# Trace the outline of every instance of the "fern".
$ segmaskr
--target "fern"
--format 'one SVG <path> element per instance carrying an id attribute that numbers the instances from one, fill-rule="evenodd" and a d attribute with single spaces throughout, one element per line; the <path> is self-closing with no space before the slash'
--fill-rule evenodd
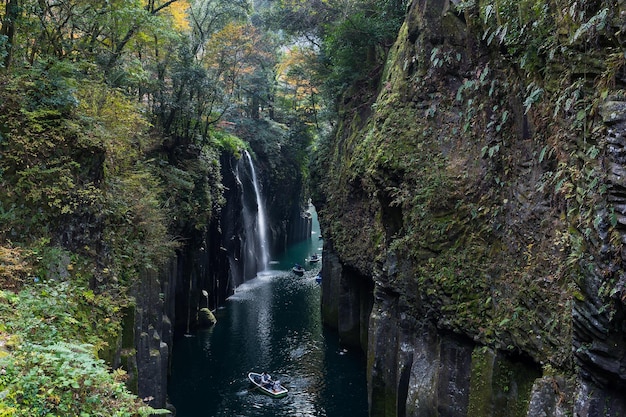
<path id="1" fill-rule="evenodd" d="M 543 89 L 535 85 L 534 81 L 527 87 L 527 91 L 532 90 L 526 98 L 524 102 L 525 113 L 529 113 L 528 112 L 532 106 L 532 105 L 540 101 L 544 92 Z"/>
<path id="2" fill-rule="evenodd" d="M 603 30 L 606 26 L 609 9 L 605 8 L 589 19 L 586 23 L 582 24 L 574 34 L 570 43 L 573 43 L 591 31 L 599 31 Z"/>

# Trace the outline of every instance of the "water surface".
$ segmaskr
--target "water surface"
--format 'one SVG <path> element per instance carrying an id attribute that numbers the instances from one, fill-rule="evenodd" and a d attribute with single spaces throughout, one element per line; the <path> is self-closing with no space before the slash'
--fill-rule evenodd
<path id="1" fill-rule="evenodd" d="M 310 240 L 294 246 L 284 257 L 270 265 L 273 269 L 242 285 L 223 307 L 216 312 L 218 324 L 209 330 L 179 338 L 174 345 L 169 392 L 170 400 L 177 409 L 177 417 L 248 416 L 367 417 L 367 405 L 364 356 L 359 352 L 346 350 L 339 346 L 336 333 L 325 329 L 320 318 L 320 288 L 315 279 L 321 265 L 304 263 L 304 259 L 314 252 L 321 253 L 321 242 L 315 234 Z M 290 390 L 288 396 L 281 399 L 274 399 L 251 389 L 246 375 L 249 371 L 268 372 Z M 295 261 L 307 267 L 304 277 L 298 277 L 289 270 Z"/>

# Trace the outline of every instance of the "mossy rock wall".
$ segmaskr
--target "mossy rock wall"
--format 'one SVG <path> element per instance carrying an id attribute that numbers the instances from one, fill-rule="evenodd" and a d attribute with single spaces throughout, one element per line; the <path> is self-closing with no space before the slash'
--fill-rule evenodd
<path id="1" fill-rule="evenodd" d="M 624 3 L 605 1 L 572 5 L 566 12 L 550 3 L 531 1 L 442 2 L 413 1 L 389 58 L 374 102 L 359 102 L 358 97 L 344 100 L 335 137 L 323 147 L 331 153 L 322 156 L 319 213 L 324 235 L 339 265 L 325 271 L 324 319 L 354 321 L 338 309 L 345 269 L 360 281 L 350 285 L 374 284 L 374 304 L 369 321 L 368 348 L 369 387 L 372 415 L 531 415 L 529 410 L 545 409 L 547 415 L 559 415 L 564 408 L 582 416 L 617 416 L 625 410 L 626 379 L 619 369 L 624 369 L 626 299 L 623 245 L 626 239 L 625 159 L 621 156 L 626 144 L 625 76 L 622 63 L 613 63 L 613 51 L 623 50 L 624 41 L 618 36 Z M 409 377 L 405 370 L 411 348 L 417 356 L 427 351 L 418 329 L 431 329 L 428 338 L 447 340 L 440 346 L 463 339 L 470 356 L 461 361 L 448 361 L 447 378 L 467 374 L 467 382 L 451 389 L 422 391 L 412 385 L 422 377 L 435 382 L 446 373 L 424 367 L 422 376 Z M 409 328 L 416 332 L 406 346 L 399 342 L 397 328 Z M 546 388 L 550 381 L 565 381 L 549 395 Z M 483 387 L 478 372 L 492 374 Z M 486 346 L 492 358 L 475 353 Z M 574 393 L 564 400 L 553 400 L 565 393 Z M 585 42 L 596 42 L 592 51 Z"/>
<path id="2" fill-rule="evenodd" d="M 529 401 L 535 380 L 541 376 L 541 370 L 535 365 L 526 363 L 521 360 L 514 360 L 484 347 L 476 347 L 472 353 L 472 369 L 470 381 L 470 394 L 468 410 L 468 415 L 479 415 L 499 417 L 527 417 Z"/>

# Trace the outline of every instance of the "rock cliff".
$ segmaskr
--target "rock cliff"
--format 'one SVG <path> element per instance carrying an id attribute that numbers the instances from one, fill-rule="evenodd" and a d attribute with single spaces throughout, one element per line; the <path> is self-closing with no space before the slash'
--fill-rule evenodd
<path id="1" fill-rule="evenodd" d="M 198 311 L 204 307 L 214 309 L 222 305 L 238 285 L 256 276 L 258 265 L 246 250 L 246 242 L 253 239 L 243 220 L 244 204 L 256 205 L 251 184 L 243 184 L 242 181 L 249 181 L 249 174 L 244 173 L 246 164 L 236 155 L 223 151 L 219 161 L 223 203 L 218 212 L 204 230 L 186 230 L 186 241 L 166 268 L 157 274 L 147 274 L 140 280 L 141 284 L 135 291 L 136 307 L 129 311 L 128 321 L 133 323 L 132 339 L 137 347 L 137 355 L 125 360 L 138 375 L 137 391 L 142 398 L 151 398 L 150 405 L 165 407 L 170 356 L 175 334 L 194 332 L 198 326 Z M 302 180 L 298 161 L 287 146 L 281 146 L 281 142 L 287 142 L 289 132 L 281 125 L 265 121 L 242 121 L 235 132 L 249 143 L 256 158 L 258 179 L 268 201 L 271 254 L 281 253 L 287 243 L 310 237 L 312 220 L 303 214 Z M 203 290 L 209 295 L 204 297 Z"/>
<path id="2" fill-rule="evenodd" d="M 626 240 L 624 161 L 626 122 L 623 22 L 626 6 L 623 2 L 545 2 L 414 0 L 375 90 L 357 84 L 341 104 L 341 120 L 332 139 L 323 145 L 316 173 L 321 179 L 316 202 L 325 239 L 322 309 L 325 321 L 338 329 L 342 341 L 367 350 L 370 411 L 371 416 L 620 416 L 626 414 L 626 329 L 623 324 L 626 304 L 623 245 Z"/>
<path id="3" fill-rule="evenodd" d="M 194 332 L 200 324 L 198 314 L 201 308 L 215 309 L 224 303 L 225 299 L 233 293 L 235 287 L 256 275 L 256 260 L 247 258 L 244 248 L 247 239 L 252 239 L 243 222 L 242 184 L 239 178 L 238 169 L 243 169 L 238 157 L 223 151 L 219 160 L 223 204 L 207 226 L 200 231 L 191 227 L 183 228 L 186 243 L 178 249 L 175 256 L 160 269 L 143 270 L 130 292 L 134 303 L 125 308 L 121 335 L 106 353 L 107 361 L 114 367 L 123 367 L 129 374 L 128 387 L 149 405 L 159 408 L 172 407 L 167 404 L 167 387 L 171 351 L 177 335 Z M 302 215 L 301 187 L 302 183 L 299 176 L 292 173 L 292 179 L 288 180 L 276 173 L 295 167 L 280 161 L 283 155 L 279 154 L 264 160 L 270 166 L 260 167 L 259 175 L 265 189 L 274 190 L 266 198 L 275 200 L 287 194 L 293 197 L 281 199 L 281 204 L 270 211 L 273 246 L 280 248 L 289 240 L 298 240 L 299 236 L 310 237 L 311 219 Z M 254 196 L 249 190 L 245 194 Z"/>

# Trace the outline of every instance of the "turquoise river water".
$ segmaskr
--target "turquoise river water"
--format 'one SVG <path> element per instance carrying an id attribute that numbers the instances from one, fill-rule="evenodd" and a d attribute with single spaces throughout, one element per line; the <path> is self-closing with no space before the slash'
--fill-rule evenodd
<path id="1" fill-rule="evenodd" d="M 212 329 L 177 339 L 174 346 L 169 391 L 170 402 L 177 408 L 177 417 L 263 417 L 367 417 L 367 399 L 364 355 L 360 352 L 346 350 L 339 345 L 337 334 L 322 325 L 320 314 L 320 287 L 315 278 L 321 265 L 303 262 L 313 253 L 321 253 L 322 240 L 318 239 L 319 229 L 314 228 L 312 239 L 296 245 L 281 257 L 271 263 L 270 270 L 243 284 L 216 314 L 218 322 Z M 290 390 L 286 398 L 274 399 L 251 389 L 247 376 L 248 371 L 268 372 Z M 307 270 L 302 278 L 290 272 L 295 262 L 302 264 Z"/>

